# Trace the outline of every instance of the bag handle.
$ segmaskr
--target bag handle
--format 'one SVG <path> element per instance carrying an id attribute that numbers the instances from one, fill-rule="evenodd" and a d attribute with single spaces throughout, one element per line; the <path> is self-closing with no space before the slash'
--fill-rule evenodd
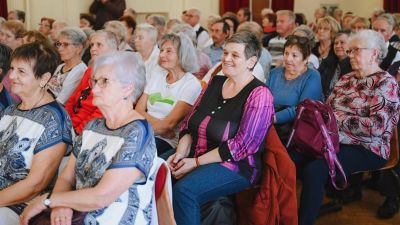
<path id="1" fill-rule="evenodd" d="M 314 110 L 314 114 L 319 125 L 323 136 L 326 141 L 326 146 L 324 150 L 324 157 L 326 160 L 328 165 L 329 171 L 329 175 L 330 175 L 333 186 L 338 190 L 343 190 L 347 185 L 347 179 L 344 171 L 340 163 L 337 158 L 333 144 L 329 135 L 328 134 L 325 124 L 320 113 L 316 110 Z M 336 183 L 336 166 L 343 177 L 345 182 L 343 187 L 338 187 Z"/>
<path id="2" fill-rule="evenodd" d="M 293 127 L 289 137 L 288 141 L 286 145 L 286 148 L 289 148 L 290 145 L 295 132 L 297 128 L 298 122 L 299 121 L 302 114 L 304 110 L 304 106 L 301 105 L 299 109 L 298 115 L 297 116 L 295 120 L 294 121 Z"/>

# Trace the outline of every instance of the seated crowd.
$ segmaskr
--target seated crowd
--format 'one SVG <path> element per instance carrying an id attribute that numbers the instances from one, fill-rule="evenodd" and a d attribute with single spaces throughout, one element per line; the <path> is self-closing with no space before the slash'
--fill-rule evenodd
<path id="1" fill-rule="evenodd" d="M 90 8 L 92 14 L 99 10 L 119 12 L 119 17 L 97 19 L 90 13 L 80 14 L 80 27 L 70 27 L 65 22 L 43 17 L 37 30 L 26 30 L 24 23 L 25 14 L 18 10 L 10 11 L 8 20 L 0 20 L 0 213 L 0 225 L 31 224 L 71 224 L 72 218 L 82 218 L 81 224 L 158 224 L 155 197 L 156 179 L 160 165 L 166 163 L 172 179 L 166 177 L 172 188 L 172 206 L 174 219 L 178 225 L 199 224 L 218 213 L 218 201 L 225 198 L 234 204 L 234 194 L 248 190 L 264 181 L 265 148 L 270 132 L 278 132 L 280 146 L 287 143 L 295 121 L 297 105 L 308 98 L 324 102 L 333 109 L 339 133 L 340 150 L 337 156 L 347 176 L 363 171 L 377 171 L 390 159 L 390 142 L 398 126 L 400 106 L 400 16 L 375 11 L 370 20 L 336 9 L 330 17 L 322 7 L 315 11 L 315 21 L 307 25 L 303 14 L 285 10 L 274 12 L 269 9 L 262 10 L 262 24 L 251 21 L 249 8 L 242 8 L 236 13 L 210 16 L 207 30 L 199 24 L 201 12 L 195 8 L 184 10 L 181 19 L 166 19 L 159 15 L 149 15 L 145 23 L 136 25 L 136 12 L 132 9 L 119 10 L 102 1 L 95 1 Z M 290 220 L 302 225 L 313 225 L 317 219 L 329 181 L 329 168 L 325 160 L 312 158 L 288 147 L 284 153 L 296 170 L 287 171 L 301 182 L 299 210 L 284 214 L 276 211 L 282 218 L 280 225 Z M 385 201 L 376 214 L 381 218 L 392 218 L 400 209 L 400 190 L 390 172 L 383 170 L 379 182 Z M 350 181 L 350 187 L 361 195 L 360 179 L 355 176 Z M 296 193 L 296 186 L 292 185 L 290 193 Z M 400 173 L 398 164 L 393 171 Z M 236 222 L 229 217 L 227 224 Z"/>

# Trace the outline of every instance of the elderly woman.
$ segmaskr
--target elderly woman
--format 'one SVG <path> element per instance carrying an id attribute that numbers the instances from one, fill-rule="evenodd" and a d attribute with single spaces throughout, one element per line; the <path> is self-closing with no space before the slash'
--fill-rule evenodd
<path id="1" fill-rule="evenodd" d="M 152 73 L 151 71 L 157 67 L 160 51 L 157 45 L 157 29 L 153 26 L 149 24 L 144 23 L 138 25 L 134 33 L 134 41 L 135 47 L 145 64 L 146 72 L 146 83 L 150 80 Z"/>
<path id="2" fill-rule="evenodd" d="M 67 111 L 71 118 L 73 127 L 77 134 L 81 134 L 83 129 L 88 122 L 92 119 L 102 117 L 102 115 L 98 108 L 92 103 L 93 96 L 92 94 L 89 80 L 91 76 L 92 72 L 92 66 L 90 65 L 85 72 L 79 84 L 65 105 Z M 90 51 L 92 60 L 96 61 L 97 57 L 112 52 L 117 51 L 118 42 L 116 37 L 113 33 L 106 31 L 102 30 L 98 30 L 90 36 Z"/>
<path id="3" fill-rule="evenodd" d="M 289 35 L 284 46 L 284 53 L 283 62 L 284 66 L 276 68 L 271 71 L 267 85 L 270 89 L 274 97 L 274 105 L 276 113 L 274 116 L 274 124 L 279 136 L 284 144 L 286 143 L 292 127 L 296 112 L 295 111 L 297 104 L 308 98 L 318 100 L 322 100 L 322 93 L 320 75 L 318 71 L 308 66 L 309 57 L 311 53 L 310 42 L 309 38 L 292 35 Z"/>
<path id="4" fill-rule="evenodd" d="M 52 194 L 46 194 L 39 197 L 25 210 L 21 217 L 22 224 L 27 225 L 29 220 L 36 214 L 48 207 L 52 209 L 51 214 L 48 218 L 54 224 L 70 224 L 73 210 L 87 212 L 83 224 L 113 225 L 124 224 L 140 225 L 145 224 L 151 224 L 152 216 L 151 217 L 153 191 L 156 162 L 157 159 L 153 132 L 149 123 L 136 111 L 131 107 L 142 93 L 145 83 L 145 75 L 143 63 L 136 54 L 127 52 L 118 52 L 99 57 L 94 64 L 93 74 L 90 80 L 93 94 L 93 102 L 101 111 L 104 117 L 90 121 L 79 138 L 66 166 L 57 181 Z"/>
<path id="5" fill-rule="evenodd" d="M 353 32 L 357 32 L 361 30 L 368 29 L 370 28 L 370 22 L 367 18 L 361 17 L 354 17 L 351 21 L 350 25 L 351 27 L 351 31 Z"/>
<path id="6" fill-rule="evenodd" d="M 43 17 L 42 17 L 40 22 L 39 25 L 38 23 L 39 27 L 38 31 L 42 33 L 43 35 L 48 36 L 50 35 L 50 31 L 52 28 L 52 26 L 55 20 L 53 18 Z"/>
<path id="7" fill-rule="evenodd" d="M 8 46 L 13 50 L 23 44 L 23 37 L 26 31 L 26 30 L 23 23 L 19 21 L 15 20 L 10 20 L 12 21 L 8 21 L 4 22 L 1 26 L 0 33 L 0 43 L 2 43 Z"/>
<path id="8" fill-rule="evenodd" d="M 258 38 L 251 33 L 242 31 L 235 34 L 227 40 L 222 58 L 222 65 L 225 76 L 216 76 L 211 82 L 203 94 L 197 101 L 191 112 L 184 122 L 180 134 L 180 139 L 175 153 L 167 159 L 173 175 L 178 180 L 173 189 L 173 202 L 175 218 L 178 225 L 190 224 L 195 225 L 200 224 L 200 207 L 206 203 L 227 195 L 238 192 L 258 182 L 260 178 L 261 162 L 261 157 L 265 135 L 271 124 L 274 111 L 271 94 L 266 86 L 252 75 L 251 71 L 257 62 L 261 49 L 261 45 Z"/>
<path id="9" fill-rule="evenodd" d="M 194 76 L 200 80 L 203 79 L 203 78 L 210 69 L 212 66 L 211 60 L 209 56 L 203 52 L 197 49 L 196 48 L 196 53 L 198 60 L 199 67 L 200 67 L 198 71 L 193 73 Z M 172 32 L 177 33 L 181 32 L 188 36 L 192 41 L 194 46 L 196 47 L 197 45 L 196 33 L 192 26 L 191 26 L 187 24 L 177 24 L 172 30 Z"/>
<path id="10" fill-rule="evenodd" d="M 192 73 L 198 70 L 198 66 L 195 47 L 189 37 L 181 33 L 177 34 L 172 33 L 164 36 L 160 41 L 160 45 L 159 70 L 155 71 L 151 78 L 147 83 L 143 94 L 138 101 L 136 108 L 150 123 L 155 131 L 157 150 L 159 155 L 177 146 L 177 131 L 178 125 L 190 111 L 201 91 L 201 87 L 200 83 Z"/>
<path id="11" fill-rule="evenodd" d="M 12 49 L 7 46 L 3 44 L 0 43 L 0 113 L 13 102 L 13 101 L 7 90 L 3 85 L 1 81 L 4 76 L 8 73 L 10 65 L 9 65 Z"/>
<path id="12" fill-rule="evenodd" d="M 81 54 L 85 43 L 87 38 L 85 33 L 79 28 L 65 28 L 60 31 L 55 45 L 57 48 L 62 60 L 64 63 L 60 64 L 55 71 L 53 76 L 49 82 L 48 86 L 48 90 L 55 96 L 57 101 L 64 105 L 67 101 L 79 83 L 84 73 L 87 68 L 86 64 L 81 60 Z"/>
<path id="13" fill-rule="evenodd" d="M 351 64 L 346 52 L 348 50 L 347 41 L 350 35 L 350 31 L 339 31 L 335 36 L 333 42 L 333 48 L 335 56 L 330 60 L 324 60 L 318 70 L 321 76 L 322 89 L 324 96 L 326 100 L 331 93 L 335 84 L 341 76 L 348 73 L 352 71 Z"/>
<path id="14" fill-rule="evenodd" d="M 20 97 L 22 101 L 18 104 L 11 105 L 1 112 L 0 119 L 0 213 L 0 224 L 14 225 L 19 224 L 19 217 L 27 202 L 49 187 L 50 183 L 55 176 L 62 158 L 66 154 L 67 146 L 72 145 L 72 133 L 71 124 L 68 116 L 61 105 L 57 103 L 51 95 L 46 91 L 45 87 L 58 63 L 58 54 L 52 46 L 39 43 L 32 43 L 20 47 L 14 50 L 11 59 L 11 67 L 10 78 L 12 91 Z"/>
<path id="15" fill-rule="evenodd" d="M 334 56 L 333 45 L 333 39 L 336 33 L 341 29 L 339 24 L 333 17 L 329 16 L 326 16 L 318 20 L 317 27 L 317 31 L 316 33 L 318 41 L 312 51 L 313 54 L 317 56 L 320 62 L 320 63 L 324 60 L 330 60 L 336 56 Z"/>
<path id="16" fill-rule="evenodd" d="M 104 24 L 104 30 L 114 33 L 118 40 L 119 45 L 118 46 L 118 50 L 121 51 L 133 51 L 133 50 L 126 41 L 128 36 L 128 31 L 124 24 L 120 21 L 112 20 L 114 21 L 109 21 Z"/>
<path id="17" fill-rule="evenodd" d="M 359 171 L 377 170 L 385 164 L 389 157 L 392 131 L 398 121 L 400 107 L 399 98 L 399 90 L 396 80 L 386 72 L 381 70 L 379 66 L 380 61 L 384 58 L 387 52 L 384 39 L 379 33 L 369 30 L 363 30 L 350 37 L 348 43 L 348 53 L 353 72 L 342 76 L 336 84 L 327 102 L 332 106 L 339 129 L 340 151 L 337 155 L 347 176 Z M 328 165 L 324 159 L 311 159 L 294 151 L 289 152 L 299 168 L 302 168 L 303 187 L 300 201 L 299 220 L 299 225 L 308 225 L 313 224 L 315 219 L 318 215 L 319 209 L 323 199 L 324 189 L 329 177 Z"/>

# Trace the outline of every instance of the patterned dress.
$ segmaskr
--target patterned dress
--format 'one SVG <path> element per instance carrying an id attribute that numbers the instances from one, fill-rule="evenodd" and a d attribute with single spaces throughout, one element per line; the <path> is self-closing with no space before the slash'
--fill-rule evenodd
<path id="1" fill-rule="evenodd" d="M 136 120 L 118 129 L 110 129 L 106 127 L 105 118 L 90 121 L 85 128 L 82 135 L 77 138 L 77 142 L 74 148 L 73 153 L 76 159 L 75 172 L 76 170 L 76 190 L 97 186 L 106 171 L 110 169 L 127 168 L 137 168 L 142 173 L 138 180 L 133 184 L 124 193 L 119 196 L 117 200 L 106 207 L 88 212 L 83 224 L 88 225 L 144 225 L 151 224 L 152 214 L 152 201 L 156 171 L 156 150 L 153 131 L 147 121 L 143 120 Z"/>
<path id="2" fill-rule="evenodd" d="M 0 191 L 26 178 L 31 168 L 34 155 L 59 143 L 63 142 L 70 146 L 72 145 L 72 124 L 67 114 L 61 105 L 55 101 L 30 110 L 19 110 L 16 105 L 11 105 L 2 112 L 0 122 Z M 25 204 L 21 204 L 8 207 L 18 214 L 20 214 L 25 206 Z"/>

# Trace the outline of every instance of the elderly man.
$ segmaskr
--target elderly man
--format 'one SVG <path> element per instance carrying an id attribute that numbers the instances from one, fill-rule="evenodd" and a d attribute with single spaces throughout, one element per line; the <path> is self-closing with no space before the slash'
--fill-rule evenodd
<path id="1" fill-rule="evenodd" d="M 394 32 L 394 28 L 396 24 L 396 22 L 394 18 L 391 14 L 386 13 L 377 17 L 373 23 L 372 24 L 372 28 L 376 31 L 382 34 L 386 43 L 388 49 L 388 53 L 381 63 L 380 66 L 383 70 L 387 70 L 391 64 L 395 62 L 400 60 L 400 54 L 399 49 L 395 48 L 391 43 L 394 42 L 399 41 L 397 36 Z M 395 41 L 390 41 L 393 40 Z"/>
<path id="2" fill-rule="evenodd" d="M 201 14 L 200 10 L 193 8 L 192 9 L 188 9 L 184 15 L 186 19 L 185 20 L 188 24 L 192 26 L 196 32 L 197 42 L 197 46 L 199 50 L 203 49 L 208 46 L 207 45 L 208 40 L 209 42 L 210 37 L 206 29 L 200 25 L 200 20 Z"/>
<path id="3" fill-rule="evenodd" d="M 277 17 L 276 26 L 276 30 L 278 34 L 279 35 L 275 37 L 270 40 L 268 45 L 268 49 L 271 54 L 272 58 L 272 65 L 275 66 L 279 65 L 281 62 L 283 57 L 283 53 L 284 45 L 286 42 L 286 37 L 291 34 L 295 27 L 295 15 L 292 11 L 288 10 L 280 10 L 276 12 Z"/>

